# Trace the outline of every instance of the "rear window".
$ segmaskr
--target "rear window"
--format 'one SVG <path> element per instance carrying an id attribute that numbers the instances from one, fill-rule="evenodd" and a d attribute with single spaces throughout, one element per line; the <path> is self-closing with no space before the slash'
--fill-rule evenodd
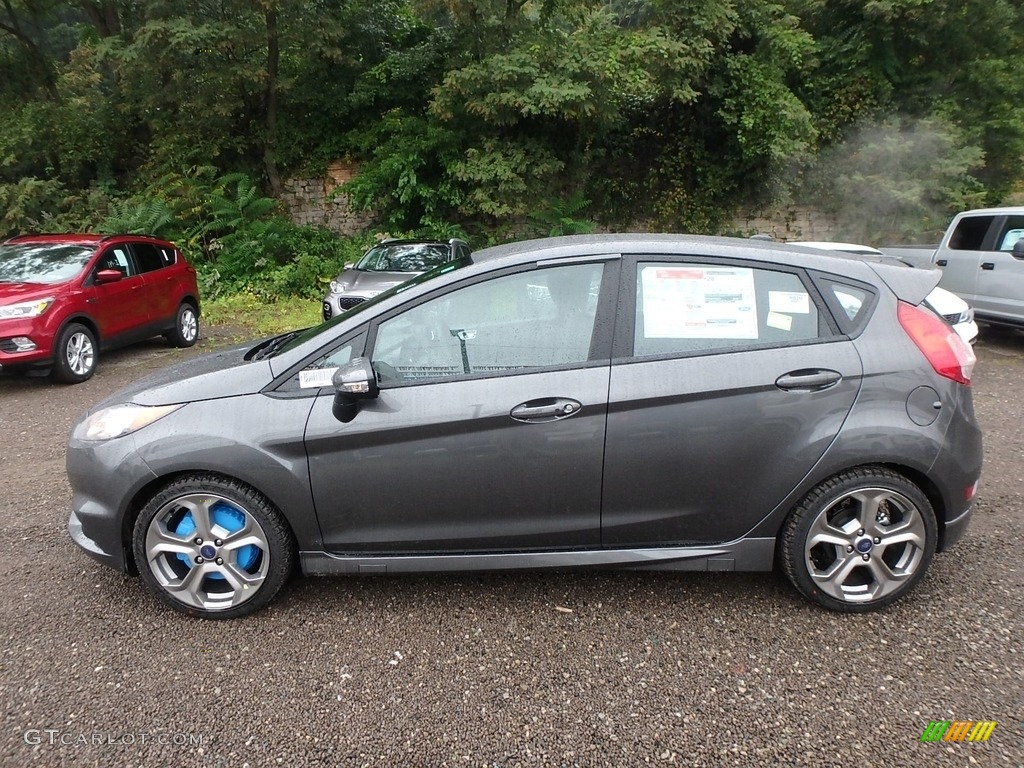
<path id="1" fill-rule="evenodd" d="M 969 216 L 960 220 L 949 240 L 948 247 L 953 250 L 961 250 L 974 251 L 983 249 L 986 235 L 996 217 L 989 215 L 983 216 Z"/>

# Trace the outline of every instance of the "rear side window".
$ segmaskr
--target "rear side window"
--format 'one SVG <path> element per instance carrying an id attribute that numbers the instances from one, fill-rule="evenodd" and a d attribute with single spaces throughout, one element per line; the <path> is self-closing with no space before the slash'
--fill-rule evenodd
<path id="1" fill-rule="evenodd" d="M 131 246 L 134 252 L 141 272 L 149 272 L 157 270 L 174 263 L 174 256 L 173 251 L 148 243 L 135 243 Z"/>
<path id="2" fill-rule="evenodd" d="M 948 247 L 953 250 L 979 251 L 983 249 L 985 242 L 985 238 L 995 218 L 994 216 L 987 215 L 983 216 L 968 216 L 960 220 L 949 240 Z"/>
<path id="3" fill-rule="evenodd" d="M 647 262 L 639 264 L 637 272 L 637 316 L 634 335 L 634 355 L 663 355 L 725 349 L 752 345 L 796 343 L 815 339 L 829 332 L 821 319 L 818 308 L 799 276 L 793 273 L 753 268 L 712 265 Z"/>

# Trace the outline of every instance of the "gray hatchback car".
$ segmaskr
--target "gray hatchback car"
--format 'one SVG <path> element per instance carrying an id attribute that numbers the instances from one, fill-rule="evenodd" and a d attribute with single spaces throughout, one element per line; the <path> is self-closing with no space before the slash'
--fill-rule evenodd
<path id="1" fill-rule="evenodd" d="M 602 235 L 532 241 L 487 249 L 423 275 L 323 325 L 181 363 L 110 397 L 81 418 L 72 429 L 67 462 L 73 492 L 70 535 L 92 558 L 120 570 L 139 573 L 164 602 L 195 617 L 226 618 L 250 613 L 269 603 L 293 571 L 322 574 L 582 567 L 609 567 L 700 571 L 781 570 L 804 595 L 825 608 L 848 612 L 878 609 L 905 595 L 924 575 L 933 555 L 962 537 L 971 514 L 982 462 L 982 444 L 970 396 L 973 350 L 923 302 L 939 274 L 757 241 L 668 235 Z"/>

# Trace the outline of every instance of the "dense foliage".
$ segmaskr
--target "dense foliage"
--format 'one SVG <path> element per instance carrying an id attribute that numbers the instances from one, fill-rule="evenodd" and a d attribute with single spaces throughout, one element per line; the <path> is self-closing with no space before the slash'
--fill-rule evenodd
<path id="1" fill-rule="evenodd" d="M 468 234 L 478 245 L 521 234 L 585 231 L 595 225 L 720 232 L 739 208 L 765 203 L 812 202 L 833 209 L 853 240 L 928 237 L 956 208 L 1005 200 L 1024 180 L 1024 5 L 1014 0 L 355 0 L 4 0 L 0 19 L 0 234 L 43 229 L 126 228 L 174 237 L 202 264 L 211 289 L 262 286 L 288 292 L 323 277 L 363 246 L 289 224 L 275 205 L 284 177 L 320 173 L 334 159 L 354 160 L 362 170 L 345 191 L 392 233 Z"/>

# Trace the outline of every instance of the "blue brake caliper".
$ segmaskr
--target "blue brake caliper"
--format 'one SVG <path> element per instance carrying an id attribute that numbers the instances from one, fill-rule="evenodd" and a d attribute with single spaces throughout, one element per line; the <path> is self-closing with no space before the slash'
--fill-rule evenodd
<path id="1" fill-rule="evenodd" d="M 245 514 L 233 506 L 223 501 L 218 501 L 210 508 L 210 515 L 213 526 L 219 526 L 226 530 L 228 535 L 241 530 L 245 522 Z M 257 560 L 260 550 L 256 545 L 251 544 L 240 548 L 235 553 L 236 563 L 242 570 L 248 570 Z M 170 532 L 180 536 L 190 536 L 195 532 L 196 528 L 191 512 L 186 512 Z M 193 564 L 191 557 L 186 554 L 178 553 L 177 558 L 191 568 Z M 207 578 L 223 580 L 223 576 L 218 573 L 210 573 Z"/>

